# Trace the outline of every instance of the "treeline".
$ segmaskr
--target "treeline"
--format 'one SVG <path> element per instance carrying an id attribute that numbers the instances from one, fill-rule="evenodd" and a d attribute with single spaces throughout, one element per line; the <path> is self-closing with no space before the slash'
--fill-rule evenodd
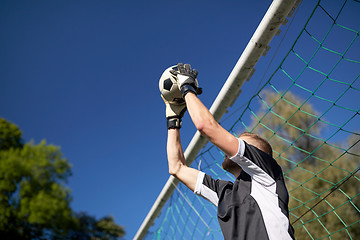
<path id="1" fill-rule="evenodd" d="M 5 240 L 22 239 L 75 239 L 79 240 L 86 239 L 107 239 L 109 240 L 118 239 L 124 236 L 125 232 L 123 228 L 115 223 L 112 216 L 107 216 L 97 219 L 85 212 L 75 212 L 70 206 L 72 198 L 70 190 L 66 185 L 68 179 L 71 175 L 71 166 L 67 159 L 64 158 L 58 146 L 47 144 L 45 139 L 38 144 L 32 142 L 24 143 L 22 137 L 22 132 L 16 125 L 0 117 L 0 238 Z"/>

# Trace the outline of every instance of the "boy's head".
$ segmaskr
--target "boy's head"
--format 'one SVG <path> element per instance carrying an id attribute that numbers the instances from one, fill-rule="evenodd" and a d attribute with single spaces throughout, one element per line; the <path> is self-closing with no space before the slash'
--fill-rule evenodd
<path id="1" fill-rule="evenodd" d="M 258 135 L 253 133 L 245 132 L 241 134 L 240 134 L 239 138 L 243 140 L 249 144 L 254 146 L 266 153 L 272 156 L 272 148 L 268 141 L 264 139 Z"/>

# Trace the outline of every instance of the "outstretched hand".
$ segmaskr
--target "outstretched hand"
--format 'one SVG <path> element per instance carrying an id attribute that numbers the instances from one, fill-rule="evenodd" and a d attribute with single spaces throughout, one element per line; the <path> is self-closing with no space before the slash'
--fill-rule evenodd
<path id="1" fill-rule="evenodd" d="M 181 102 L 171 102 L 171 103 L 168 101 L 161 95 L 162 98 L 166 106 L 166 118 L 168 119 L 173 118 L 177 118 L 181 119 L 184 115 L 187 109 L 185 101 Z"/>
<path id="2" fill-rule="evenodd" d="M 161 96 L 166 106 L 166 110 L 167 126 L 168 129 L 180 129 L 181 127 L 181 120 L 185 113 L 187 109 L 185 101 L 181 102 L 171 102 L 167 101 L 161 94 Z"/>
<path id="3" fill-rule="evenodd" d="M 193 94 L 199 95 L 202 93 L 202 89 L 198 87 L 197 77 L 198 73 L 199 72 L 195 69 L 191 69 L 191 65 L 190 64 L 186 64 L 178 63 L 177 65 L 178 71 L 172 70 L 170 71 L 176 78 L 178 82 L 178 85 L 182 94 L 183 98 L 184 98 L 187 93 L 190 92 L 195 93 Z"/>

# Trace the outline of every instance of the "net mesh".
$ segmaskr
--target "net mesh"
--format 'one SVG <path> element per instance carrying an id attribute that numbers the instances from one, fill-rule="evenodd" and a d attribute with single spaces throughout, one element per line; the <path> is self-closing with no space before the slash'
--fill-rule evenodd
<path id="1" fill-rule="evenodd" d="M 273 147 L 274 157 L 283 169 L 290 198 L 289 209 L 291 222 L 295 230 L 296 239 L 358 239 L 360 235 L 360 176 L 359 172 L 360 160 L 359 108 L 360 96 L 360 41 L 359 37 L 360 23 L 359 19 L 360 1 L 319 1 L 314 8 L 291 48 L 267 81 L 240 111 L 232 107 L 225 121 L 232 121 L 228 130 L 236 135 L 243 131 L 258 133 L 269 141 Z M 217 220 L 217 209 L 212 204 L 191 192 L 184 185 L 179 184 L 166 204 L 154 225 L 146 235 L 146 239 L 223 239 Z M 234 177 L 222 169 L 223 153 L 211 145 L 207 145 L 194 161 L 191 167 L 198 168 L 216 178 L 233 181 Z"/>

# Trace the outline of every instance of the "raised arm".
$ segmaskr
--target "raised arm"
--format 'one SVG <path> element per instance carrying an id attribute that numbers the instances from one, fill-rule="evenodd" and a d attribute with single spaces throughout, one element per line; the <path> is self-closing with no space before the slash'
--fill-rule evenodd
<path id="1" fill-rule="evenodd" d="M 188 93 L 185 97 L 185 99 L 190 116 L 197 130 L 211 142 L 220 149 L 228 156 L 233 156 L 237 153 L 239 145 L 238 139 L 222 127 L 214 118 L 208 109 L 207 109 L 196 95 L 192 93 Z"/>
<path id="2" fill-rule="evenodd" d="M 180 97 L 175 99 L 172 94 L 166 95 L 161 94 L 165 104 L 166 108 L 166 115 L 168 132 L 167 147 L 167 151 L 169 170 L 170 174 L 177 178 L 193 191 L 194 191 L 196 184 L 199 171 L 191 168 L 186 165 L 180 138 L 181 119 L 186 111 L 186 105 L 185 101 L 181 97 L 180 91 L 178 94 Z M 163 83 L 163 80 L 173 79 L 175 81 L 176 77 L 171 75 L 167 68 L 164 72 L 159 82 L 159 87 L 161 87 Z"/>
<path id="3" fill-rule="evenodd" d="M 169 129 L 168 132 L 167 148 L 167 152 L 169 168 L 169 173 L 180 180 L 182 182 L 190 189 L 194 191 L 196 184 L 197 178 L 199 171 L 195 169 L 191 168 L 186 165 L 182 147 L 180 137 L 180 133 L 179 129 Z"/>
<path id="4" fill-rule="evenodd" d="M 211 142 L 223 151 L 227 155 L 231 157 L 235 155 L 238 151 L 239 143 L 238 139 L 222 127 L 214 118 L 208 109 L 204 105 L 197 96 L 198 90 L 198 84 L 196 79 L 197 75 L 197 71 L 195 69 L 191 70 L 191 66 L 188 64 L 183 65 L 179 62 L 178 67 L 179 72 L 177 75 L 178 82 L 184 99 L 186 103 L 190 116 L 197 130 Z"/>

